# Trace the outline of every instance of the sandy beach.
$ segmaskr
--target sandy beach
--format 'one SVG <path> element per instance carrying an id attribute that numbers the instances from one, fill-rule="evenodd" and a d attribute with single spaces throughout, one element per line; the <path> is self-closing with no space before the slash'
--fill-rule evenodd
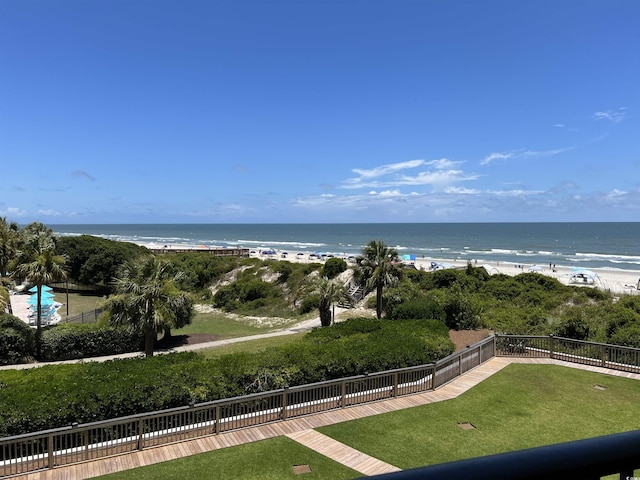
<path id="1" fill-rule="evenodd" d="M 615 294 L 627 294 L 636 295 L 640 293 L 637 287 L 640 281 L 640 270 L 624 270 L 601 268 L 592 268 L 587 265 L 581 265 L 579 269 L 589 271 L 594 273 L 593 283 L 589 282 L 570 280 L 578 267 L 573 266 L 548 264 L 535 266 L 537 273 L 555 278 L 566 285 L 584 286 L 590 288 L 594 287 L 609 291 Z M 263 259 L 284 260 L 292 262 L 312 262 L 323 263 L 328 257 L 320 258 L 308 251 L 297 251 L 277 249 L 264 250 L 256 247 L 256 249 L 250 249 L 250 257 Z M 508 262 L 487 262 L 479 258 L 472 261 L 472 265 L 484 267 L 490 274 L 503 274 L 514 276 L 527 271 L 535 265 L 530 264 L 516 264 Z M 417 269 L 428 271 L 432 268 L 432 263 L 444 265 L 450 268 L 465 268 L 468 260 L 464 259 L 416 257 L 415 261 L 405 262 L 414 264 Z M 206 247 L 202 245 L 188 245 L 182 244 L 160 245 L 149 243 L 138 243 L 150 249 L 162 249 L 167 251 L 188 249 L 195 251 L 209 250 L 216 247 Z M 342 258 L 350 264 L 354 263 L 354 257 L 343 253 L 330 253 L 331 256 Z M 268 250 L 272 254 L 265 254 Z"/>
<path id="2" fill-rule="evenodd" d="M 569 285 L 584 286 L 590 288 L 594 287 L 609 291 L 615 294 L 627 294 L 636 295 L 640 293 L 637 288 L 640 281 L 640 270 L 618 270 L 599 268 L 580 267 L 580 270 L 586 270 L 594 273 L 593 281 L 589 279 L 585 280 L 571 277 L 578 269 L 572 266 L 551 265 L 535 265 L 535 272 L 558 279 L 562 284 Z M 534 265 L 528 264 L 517 264 L 505 262 L 491 263 L 479 259 L 472 261 L 473 266 L 483 267 L 491 274 L 503 274 L 514 276 L 524 272 L 529 272 Z M 295 262 L 323 262 L 327 259 L 312 258 L 310 252 L 296 252 L 275 250 L 275 255 L 263 255 L 257 249 L 250 257 L 265 259 L 284 260 Z M 415 261 L 405 262 L 404 263 L 414 264 L 417 269 L 428 271 L 432 268 L 432 263 L 444 265 L 448 268 L 461 269 L 467 267 L 467 260 L 440 258 L 416 258 Z M 353 259 L 345 255 L 333 254 L 337 257 L 342 258 L 349 263 L 353 264 Z"/>

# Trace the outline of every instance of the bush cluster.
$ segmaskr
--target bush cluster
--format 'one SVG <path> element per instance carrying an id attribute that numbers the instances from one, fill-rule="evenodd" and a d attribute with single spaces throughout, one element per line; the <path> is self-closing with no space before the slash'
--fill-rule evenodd
<path id="1" fill-rule="evenodd" d="M 62 324 L 55 327 L 44 329 L 42 337 L 42 361 L 49 361 L 65 360 L 118 354 L 139 351 L 143 349 L 143 342 L 140 334 L 124 328 L 103 327 L 92 324 L 83 325 L 67 324 Z"/>
<path id="2" fill-rule="evenodd" d="M 34 351 L 34 335 L 32 329 L 21 320 L 14 316 L 7 313 L 0 313 L 0 365 L 7 365 L 27 362 L 33 357 Z"/>
<path id="3" fill-rule="evenodd" d="M 0 437 L 67 425 L 77 421 L 81 423 L 185 405 L 191 401 L 200 402 L 342 377 L 432 362 L 451 353 L 453 348 L 444 325 L 436 321 L 380 321 L 368 319 L 354 319 L 323 329 L 316 329 L 295 343 L 268 349 L 258 354 L 238 353 L 210 359 L 195 353 L 170 354 L 142 359 L 116 360 L 102 363 L 92 362 L 71 365 L 49 366 L 21 371 L 0 371 Z"/>
<path id="4" fill-rule="evenodd" d="M 77 325 L 73 324 L 62 324 L 51 327 L 45 327 L 42 332 L 42 361 L 54 361 L 75 359 L 140 351 L 143 347 L 141 335 L 129 330 L 110 327 L 103 327 L 96 324 Z M 34 330 L 17 317 L 7 314 L 0 314 L 0 365 L 24 363 L 32 360 L 34 355 Z"/>

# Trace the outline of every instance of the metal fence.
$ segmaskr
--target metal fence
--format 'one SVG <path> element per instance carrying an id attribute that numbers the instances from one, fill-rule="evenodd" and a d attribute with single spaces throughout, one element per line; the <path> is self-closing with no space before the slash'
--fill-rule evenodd
<path id="1" fill-rule="evenodd" d="M 60 321 L 63 323 L 74 323 L 78 324 L 93 323 L 97 323 L 98 319 L 105 309 L 101 308 L 98 308 L 91 311 L 85 312 L 71 316 L 65 317 Z"/>
<path id="2" fill-rule="evenodd" d="M 87 424 L 77 425 L 0 439 L 0 477 L 13 475 L 105 457 L 185 440 L 352 406 L 436 389 L 496 356 L 545 357 L 627 371 L 640 373 L 640 350 L 554 337 L 510 336 L 494 336 L 431 364 L 374 373 L 199 404 Z"/>

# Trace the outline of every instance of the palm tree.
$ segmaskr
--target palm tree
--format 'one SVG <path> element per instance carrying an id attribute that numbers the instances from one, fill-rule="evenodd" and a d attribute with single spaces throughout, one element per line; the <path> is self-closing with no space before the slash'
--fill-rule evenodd
<path id="1" fill-rule="evenodd" d="M 65 256 L 55 255 L 55 243 L 53 234 L 49 231 L 43 230 L 37 230 L 28 234 L 25 240 L 24 250 L 20 254 L 21 261 L 15 269 L 14 274 L 17 278 L 26 279 L 36 285 L 37 301 L 36 326 L 36 358 L 41 359 L 42 314 L 42 289 L 43 285 L 66 278 L 65 265 L 66 261 Z"/>
<path id="2" fill-rule="evenodd" d="M 394 263 L 400 260 L 396 249 L 388 247 L 382 240 L 372 240 L 363 249 L 362 254 L 357 260 L 356 276 L 369 289 L 376 288 L 376 315 L 379 320 L 382 315 L 382 295 L 384 287 L 395 285 L 399 278 L 399 272 Z"/>
<path id="3" fill-rule="evenodd" d="M 107 301 L 107 308 L 111 313 L 111 324 L 118 326 L 127 326 L 139 331 L 144 335 L 145 355 L 148 357 L 153 355 L 157 334 L 167 329 L 174 328 L 179 328 L 190 323 L 193 316 L 193 303 L 190 296 L 177 288 L 176 284 L 182 277 L 182 272 L 176 272 L 172 264 L 164 260 L 160 260 L 153 256 L 148 256 L 132 262 L 125 263 L 122 268 L 120 274 L 114 281 L 116 294 Z"/>
<path id="4" fill-rule="evenodd" d="M 0 279 L 6 276 L 10 262 L 16 254 L 17 250 L 18 236 L 19 228 L 16 222 L 7 222 L 6 217 L 0 217 Z"/>
<path id="5" fill-rule="evenodd" d="M 334 280 L 330 280 L 326 277 L 322 277 L 316 284 L 315 292 L 319 297 L 319 305 L 318 305 L 321 324 L 323 327 L 332 325 L 332 316 L 331 307 L 333 303 L 343 300 L 347 301 L 351 301 L 345 286 Z"/>

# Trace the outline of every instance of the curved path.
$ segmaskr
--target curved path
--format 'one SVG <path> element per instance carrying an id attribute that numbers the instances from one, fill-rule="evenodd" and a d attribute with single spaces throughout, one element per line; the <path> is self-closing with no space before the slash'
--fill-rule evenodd
<path id="1" fill-rule="evenodd" d="M 82 463 L 10 478 L 25 480 L 80 480 L 206 452 L 284 435 L 365 475 L 374 475 L 396 471 L 397 467 L 390 465 L 316 432 L 312 429 L 323 426 L 455 398 L 512 363 L 551 364 L 639 380 L 640 375 L 544 358 L 536 359 L 522 358 L 495 357 L 481 365 L 433 391 L 371 403 L 250 428 L 209 436 L 95 461 Z"/>
<path id="2" fill-rule="evenodd" d="M 287 328 L 267 333 L 248 336 L 231 338 L 176 347 L 156 350 L 154 354 L 164 354 L 197 350 L 218 347 L 235 343 L 266 338 L 293 334 L 311 330 L 312 328 L 320 326 L 320 317 L 303 321 Z M 19 364 L 0 366 L 0 370 L 19 370 L 39 367 L 47 365 L 54 365 L 71 364 L 87 362 L 102 362 L 120 358 L 134 358 L 144 356 L 143 352 L 133 352 L 121 354 L 63 361 L 47 362 L 40 362 L 25 364 Z"/>

